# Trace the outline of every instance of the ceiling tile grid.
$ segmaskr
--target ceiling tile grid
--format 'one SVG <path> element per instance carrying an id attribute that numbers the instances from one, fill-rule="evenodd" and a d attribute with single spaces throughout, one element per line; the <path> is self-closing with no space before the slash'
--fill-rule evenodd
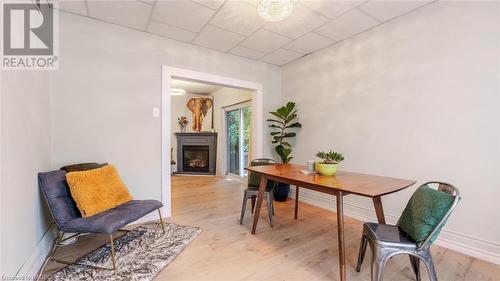
<path id="1" fill-rule="evenodd" d="M 309 32 L 310 32 L 326 23 L 328 19 L 303 5 L 296 4 L 294 8 L 292 14 L 286 19 L 282 21 L 276 22 L 272 22 L 268 23 L 263 27 L 266 29 L 286 36 L 290 38 L 295 39 Z"/>
<path id="2" fill-rule="evenodd" d="M 277 50 L 259 59 L 261 61 L 277 65 L 283 65 L 291 61 L 293 61 L 303 56 L 303 54 L 297 53 L 289 50 L 283 49 L 277 49 Z"/>
<path id="3" fill-rule="evenodd" d="M 151 20 L 147 29 L 147 31 L 155 34 L 173 39 L 185 42 L 189 42 L 193 41 L 197 34 L 197 33 L 189 31 L 179 28 L 172 26 L 153 20 Z"/>
<path id="4" fill-rule="evenodd" d="M 147 25 L 152 8 L 152 6 L 138 1 L 126 1 L 122 2 L 118 5 L 113 1 L 87 1 L 89 17 L 100 19 L 108 22 L 127 26 L 136 29 L 144 29 Z"/>
<path id="5" fill-rule="evenodd" d="M 331 21 L 317 30 L 318 33 L 334 40 L 340 41 L 362 32 L 371 28 L 379 24 L 379 22 L 375 20 L 371 17 L 365 13 L 359 10 L 353 10 Z"/>
<path id="6" fill-rule="evenodd" d="M 200 32 L 193 42 L 196 45 L 223 51 L 225 52 L 230 50 L 243 40 L 245 37 L 236 33 L 224 30 L 214 26 L 208 25 Z"/>
<path id="7" fill-rule="evenodd" d="M 217 14 L 213 17 L 209 24 L 211 24 L 227 30 L 247 36 L 249 36 L 266 23 L 256 12 L 256 7 L 247 2 L 241 1 L 230 1 L 225 4 L 223 8 L 219 10 Z"/>
<path id="8" fill-rule="evenodd" d="M 212 17 L 215 11 L 211 9 L 193 2 L 185 0 L 187 1 L 156 1 L 154 8 L 152 19 L 180 28 L 199 33 Z M 115 1 L 115 5 L 120 6 L 123 1 Z"/>
<path id="9" fill-rule="evenodd" d="M 230 53 L 252 59 L 257 59 L 264 56 L 266 53 L 258 51 L 240 46 L 236 46 L 236 47 L 232 49 Z"/>
<path id="10" fill-rule="evenodd" d="M 324 0 L 294 1 L 293 13 L 285 20 L 278 22 L 267 22 L 258 16 L 257 11 L 258 0 L 84 0 L 58 0 L 59 10 L 158 35 L 164 37 L 271 64 L 281 66 L 294 61 L 305 55 L 318 51 L 424 6 L 437 0 Z"/>
<path id="11" fill-rule="evenodd" d="M 333 40 L 313 32 L 310 32 L 286 45 L 283 48 L 304 54 L 305 55 L 324 48 L 331 45 L 336 42 Z"/>
<path id="12" fill-rule="evenodd" d="M 241 46 L 263 52 L 268 53 L 272 52 L 279 48 L 288 43 L 292 40 L 284 36 L 264 29 L 261 29 L 251 35 L 245 40 L 241 44 Z"/>

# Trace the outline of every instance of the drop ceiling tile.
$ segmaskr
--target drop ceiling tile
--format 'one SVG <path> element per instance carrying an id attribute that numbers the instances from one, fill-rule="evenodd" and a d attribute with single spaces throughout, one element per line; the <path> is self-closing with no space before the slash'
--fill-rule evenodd
<path id="1" fill-rule="evenodd" d="M 191 42 L 194 38 L 196 35 L 196 33 L 185 30 L 175 27 L 164 24 L 163 23 L 152 20 L 149 25 L 148 29 L 148 33 L 149 32 L 162 36 L 181 41 L 187 42 Z"/>
<path id="2" fill-rule="evenodd" d="M 153 19 L 184 29 L 195 32 L 199 32 L 204 27 L 215 12 L 214 10 L 208 8 L 189 1 L 157 1 L 153 15 Z"/>
<path id="3" fill-rule="evenodd" d="M 392 19 L 404 14 L 433 1 L 434 0 L 423 0 L 419 1 L 409 0 L 389 1 L 383 0 L 378 0 L 374 1 L 372 0 L 360 6 L 360 10 L 361 9 L 378 20 L 384 22 Z"/>
<path id="4" fill-rule="evenodd" d="M 366 1 L 367 0 L 363 0 L 331 1 L 316 1 L 301 1 L 301 3 L 307 6 L 317 12 L 331 19 L 334 19 L 357 6 Z"/>
<path id="5" fill-rule="evenodd" d="M 191 0 L 194 2 L 211 9 L 215 10 L 219 9 L 219 8 L 224 2 L 224 0 Z"/>
<path id="6" fill-rule="evenodd" d="M 334 20 L 319 28 L 316 32 L 320 34 L 328 37 L 335 40 L 339 41 L 347 38 L 369 29 L 375 26 L 379 23 L 362 12 L 356 9 L 355 9 Z"/>
<path id="7" fill-rule="evenodd" d="M 303 56 L 302 54 L 287 50 L 283 49 L 279 49 L 259 59 L 261 61 L 277 65 L 283 65 L 293 61 Z"/>
<path id="8" fill-rule="evenodd" d="M 197 45 L 214 49 L 222 51 L 227 51 L 235 46 L 245 38 L 241 35 L 212 26 L 208 25 L 201 31 L 193 42 L 193 43 Z"/>
<path id="9" fill-rule="evenodd" d="M 228 1 L 224 6 L 213 18 L 209 23 L 224 29 L 248 36 L 258 29 L 260 27 L 266 23 L 257 13 L 255 7 L 247 2 L 241 1 Z"/>
<path id="10" fill-rule="evenodd" d="M 242 0 L 242 2 L 245 2 L 250 4 L 255 7 L 257 7 L 257 6 L 261 0 Z"/>
<path id="11" fill-rule="evenodd" d="M 266 24 L 264 28 L 286 36 L 295 39 L 305 34 L 322 25 L 328 21 L 328 19 L 315 12 L 308 8 L 304 6 L 299 4 L 295 4 L 292 12 L 290 16 L 284 20 L 277 22 L 271 22 Z"/>
<path id="12" fill-rule="evenodd" d="M 238 46 L 234 48 L 230 51 L 233 54 L 244 57 L 252 59 L 257 59 L 265 55 L 265 53 L 258 51 L 246 48 L 241 46 Z"/>
<path id="13" fill-rule="evenodd" d="M 58 4 L 58 9 L 64 11 L 76 14 L 87 16 L 87 10 L 86 6 L 85 1 L 81 0 L 79 1 L 59 1 Z"/>
<path id="14" fill-rule="evenodd" d="M 277 49 L 290 42 L 291 40 L 281 35 L 262 29 L 260 29 L 245 40 L 241 44 L 241 46 L 245 47 L 266 53 L 272 52 Z"/>
<path id="15" fill-rule="evenodd" d="M 304 54 L 308 54 L 326 47 L 334 43 L 335 41 L 315 33 L 309 33 L 293 41 L 289 44 L 283 47 L 289 50 Z"/>
<path id="16" fill-rule="evenodd" d="M 115 23 L 121 25 L 137 29 L 143 30 L 145 29 L 151 12 L 152 6 L 138 1 L 87 1 L 90 17 L 97 18 L 107 22 Z"/>

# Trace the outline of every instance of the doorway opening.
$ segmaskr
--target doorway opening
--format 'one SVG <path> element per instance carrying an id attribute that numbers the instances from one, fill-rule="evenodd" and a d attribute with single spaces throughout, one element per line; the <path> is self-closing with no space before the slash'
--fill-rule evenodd
<path id="1" fill-rule="evenodd" d="M 196 175 L 225 176 L 231 173 L 240 177 L 245 176 L 244 168 L 251 159 L 261 157 L 263 148 L 263 118 L 262 85 L 257 83 L 189 70 L 162 66 L 162 126 L 162 179 L 161 196 L 164 207 L 163 214 L 167 217 L 171 217 L 172 175 L 176 176 L 181 165 L 184 172 L 181 176 L 191 176 Z M 198 102 L 202 103 L 200 112 L 188 107 L 188 102 L 194 98 Z M 210 87 L 212 91 L 202 90 L 198 92 L 188 89 L 189 85 L 194 86 Z M 227 124 L 227 116 L 232 116 L 236 124 L 229 130 Z M 183 129 L 179 125 L 179 120 L 184 118 L 189 122 Z M 237 139 L 237 145 L 229 149 L 229 144 L 233 139 Z M 215 169 L 209 165 L 215 161 Z"/>
<path id="2" fill-rule="evenodd" d="M 172 90 L 171 99 L 171 123 L 172 174 L 177 175 L 201 175 L 224 176 L 230 173 L 237 176 L 245 177 L 244 169 L 251 155 L 252 147 L 250 136 L 252 120 L 252 91 L 211 84 L 184 80 L 174 77 L 171 81 Z"/>

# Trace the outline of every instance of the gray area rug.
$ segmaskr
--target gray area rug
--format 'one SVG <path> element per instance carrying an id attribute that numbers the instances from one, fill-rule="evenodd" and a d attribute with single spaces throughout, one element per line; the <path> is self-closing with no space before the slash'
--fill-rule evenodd
<path id="1" fill-rule="evenodd" d="M 70 265 L 55 273 L 47 279 L 52 281 L 67 280 L 151 280 L 180 254 L 183 249 L 201 233 L 201 228 L 188 226 L 183 226 L 169 223 L 165 223 L 165 234 L 163 234 L 160 223 L 149 223 L 141 226 L 115 240 L 115 246 L 117 266 L 116 270 L 99 269 L 84 265 Z M 78 260 L 77 263 L 88 264 L 112 269 L 111 250 L 110 243 L 108 243 Z"/>

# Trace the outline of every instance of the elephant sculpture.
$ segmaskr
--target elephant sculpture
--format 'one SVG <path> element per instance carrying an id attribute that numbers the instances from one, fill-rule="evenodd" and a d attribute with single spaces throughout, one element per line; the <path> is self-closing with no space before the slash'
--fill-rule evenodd
<path id="1" fill-rule="evenodd" d="M 193 131 L 201 132 L 199 131 L 201 131 L 204 118 L 207 114 L 209 109 L 213 107 L 213 102 L 211 98 L 208 98 L 198 97 L 196 98 L 190 98 L 187 103 L 187 107 L 192 113 L 193 118 L 192 123 L 192 127 Z"/>

